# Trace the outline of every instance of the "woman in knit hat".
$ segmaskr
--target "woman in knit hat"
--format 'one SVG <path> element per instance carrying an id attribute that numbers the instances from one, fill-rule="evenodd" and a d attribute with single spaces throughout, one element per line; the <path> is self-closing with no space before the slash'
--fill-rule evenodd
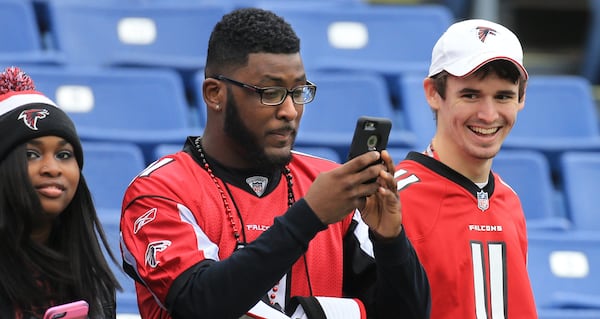
<path id="1" fill-rule="evenodd" d="M 115 290 L 120 288 L 105 259 L 101 247 L 105 247 L 112 259 L 116 261 L 108 246 L 93 204 L 91 195 L 81 171 L 83 166 L 83 152 L 74 124 L 66 114 L 53 102 L 35 89 L 32 80 L 17 67 L 6 68 L 0 77 L 0 318 L 30 319 L 42 317 L 48 307 L 83 299 L 89 303 L 89 318 L 115 318 Z"/>

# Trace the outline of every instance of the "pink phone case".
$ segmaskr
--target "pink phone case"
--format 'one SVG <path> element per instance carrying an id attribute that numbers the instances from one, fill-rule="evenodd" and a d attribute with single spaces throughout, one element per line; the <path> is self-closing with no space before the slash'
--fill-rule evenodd
<path id="1" fill-rule="evenodd" d="M 80 300 L 82 301 L 78 301 L 51 307 L 45 312 L 43 319 L 86 319 L 88 314 L 89 306 L 86 301 Z"/>

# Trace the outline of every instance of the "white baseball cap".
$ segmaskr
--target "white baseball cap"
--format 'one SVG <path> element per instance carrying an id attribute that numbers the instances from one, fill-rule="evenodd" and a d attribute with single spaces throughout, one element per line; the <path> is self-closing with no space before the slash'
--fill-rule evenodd
<path id="1" fill-rule="evenodd" d="M 471 19 L 455 23 L 448 28 L 443 35 L 439 38 L 432 51 L 432 58 L 428 76 L 433 76 L 444 70 L 453 75 L 460 77 L 469 75 L 488 62 L 501 59 L 513 62 L 518 68 L 524 78 L 528 79 L 528 74 L 523 65 L 523 51 L 519 40 L 514 33 L 502 25 L 482 19 Z"/>

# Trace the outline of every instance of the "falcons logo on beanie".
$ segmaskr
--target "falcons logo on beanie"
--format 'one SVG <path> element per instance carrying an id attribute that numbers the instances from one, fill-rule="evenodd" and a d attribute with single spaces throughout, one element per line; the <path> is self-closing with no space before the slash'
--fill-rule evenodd
<path id="1" fill-rule="evenodd" d="M 33 130 L 38 130 L 37 124 L 39 119 L 40 120 L 45 118 L 51 113 L 46 109 L 29 109 L 22 111 L 18 117 L 18 120 L 23 119 L 24 124 L 28 127 Z"/>

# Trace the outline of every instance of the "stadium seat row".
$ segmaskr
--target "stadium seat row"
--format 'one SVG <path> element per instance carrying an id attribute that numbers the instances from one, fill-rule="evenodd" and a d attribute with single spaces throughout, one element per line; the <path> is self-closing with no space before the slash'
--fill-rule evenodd
<path id="1" fill-rule="evenodd" d="M 558 231 L 600 231 L 600 215 L 595 204 L 595 184 L 600 178 L 600 152 L 565 152 L 560 159 L 561 167 L 558 184 L 554 182 L 547 159 L 539 152 L 530 150 L 502 150 L 493 162 L 492 170 L 498 173 L 520 196 L 527 221 L 529 230 Z M 129 143 L 83 142 L 86 159 L 84 172 L 94 196 L 97 208 L 118 211 L 120 208 L 123 194 L 131 179 L 143 170 L 147 164 L 141 150 L 137 145 Z M 317 146 L 307 147 L 297 146 L 295 150 L 339 162 L 346 161 L 332 148 Z M 181 150 L 183 143 L 177 144 L 158 144 L 153 153 L 153 159 Z M 411 149 L 392 147 L 388 149 L 395 162 L 401 161 Z"/>
<path id="2" fill-rule="evenodd" d="M 598 318 L 598 311 L 562 308 L 593 308 L 599 305 L 600 287 L 597 283 L 600 277 L 600 215 L 596 210 L 595 185 L 600 176 L 600 152 L 567 152 L 561 158 L 564 189 L 562 189 L 568 208 L 568 215 L 559 215 L 552 206 L 556 192 L 551 182 L 549 166 L 544 155 L 535 151 L 509 151 L 503 150 L 494 161 L 493 168 L 521 196 L 529 231 L 529 266 L 532 283 L 541 318 Z M 83 146 L 86 158 L 84 173 L 89 184 L 113 252 L 119 252 L 119 220 L 122 195 L 130 180 L 146 166 L 141 150 L 135 144 L 117 143 L 85 142 Z M 136 313 L 135 292 L 132 281 L 117 266 L 113 265 L 113 269 L 125 290 L 118 295 L 118 308 L 121 313 Z M 296 150 L 340 161 L 335 150 L 321 147 L 301 148 Z M 163 144 L 155 150 L 156 158 L 181 150 L 180 144 Z M 401 160 L 409 150 L 398 148 L 389 150 L 397 161 Z"/>
<path id="3" fill-rule="evenodd" d="M 242 2 L 237 3 L 205 1 L 147 1 L 142 4 L 136 1 L 99 1 L 91 2 L 76 0 L 44 1 L 36 12 L 32 3 L 19 0 L 1 0 L 8 19 L 14 29 L 23 29 L 27 36 L 22 38 L 19 34 L 9 34 L 9 39 L 0 48 L 0 60 L 16 63 L 39 62 L 65 65 L 169 67 L 178 70 L 185 76 L 203 66 L 209 36 L 215 23 L 227 12 L 235 7 L 249 5 Z M 452 12 L 444 5 L 394 5 L 390 6 L 334 4 L 335 1 L 322 1 L 323 5 L 309 6 L 299 1 L 258 1 L 251 4 L 273 10 L 287 19 L 293 26 L 302 40 L 302 53 L 308 68 L 366 70 L 394 76 L 403 72 L 423 72 L 427 66 L 431 48 L 435 41 L 453 20 Z M 390 32 L 394 30 L 394 40 L 390 41 Z"/>
<path id="4" fill-rule="evenodd" d="M 67 0 L 56 1 L 42 0 L 0 0 L 3 8 L 0 19 L 4 25 L 21 32 L 9 32 L 0 46 L 0 60 L 15 63 L 57 63 L 62 64 L 164 66 L 186 71 L 202 68 L 208 36 L 215 22 L 225 13 L 235 7 L 252 5 L 266 8 L 277 12 L 289 20 L 303 40 L 303 52 L 309 67 L 331 69 L 364 69 L 394 76 L 408 72 L 422 73 L 426 68 L 431 48 L 437 38 L 455 18 L 450 4 L 458 1 L 440 1 L 443 5 L 375 5 L 359 0 L 312 1 L 310 6 L 301 1 L 241 1 L 189 0 L 169 1 L 159 0 L 97 1 Z M 600 83 L 600 64 L 597 58 L 600 51 L 600 0 L 591 0 L 590 5 L 591 19 L 581 72 L 591 83 Z M 194 38 L 189 37 L 190 32 L 180 32 L 189 29 Z"/>
<path id="5" fill-rule="evenodd" d="M 186 91 L 184 82 L 176 71 L 162 68 L 106 68 L 23 65 L 23 69 L 33 78 L 38 89 L 53 99 L 71 115 L 82 138 L 95 141 L 124 141 L 141 145 L 147 163 L 154 156 L 153 151 L 157 144 L 182 143 L 187 135 L 200 135 L 206 121 L 201 89 L 204 76 L 202 69 L 194 73 L 191 95 Z M 303 147 L 330 147 L 337 151 L 341 158 L 345 157 L 356 119 L 362 115 L 385 117 L 393 119 L 393 128 L 390 138 L 390 147 L 422 149 L 428 144 L 435 130 L 435 119 L 425 99 L 422 86 L 423 76 L 409 75 L 402 76 L 397 83 L 402 109 L 394 108 L 385 80 L 376 73 L 360 71 L 307 71 L 308 78 L 318 86 L 317 98 L 305 107 L 297 144 Z M 528 85 L 525 107 L 519 114 L 516 124 L 502 148 L 518 150 L 526 149 L 540 151 L 548 158 L 552 174 L 557 174 L 560 169 L 559 156 L 566 151 L 600 151 L 600 131 L 597 111 L 589 82 L 582 77 L 558 75 L 531 75 Z"/>

